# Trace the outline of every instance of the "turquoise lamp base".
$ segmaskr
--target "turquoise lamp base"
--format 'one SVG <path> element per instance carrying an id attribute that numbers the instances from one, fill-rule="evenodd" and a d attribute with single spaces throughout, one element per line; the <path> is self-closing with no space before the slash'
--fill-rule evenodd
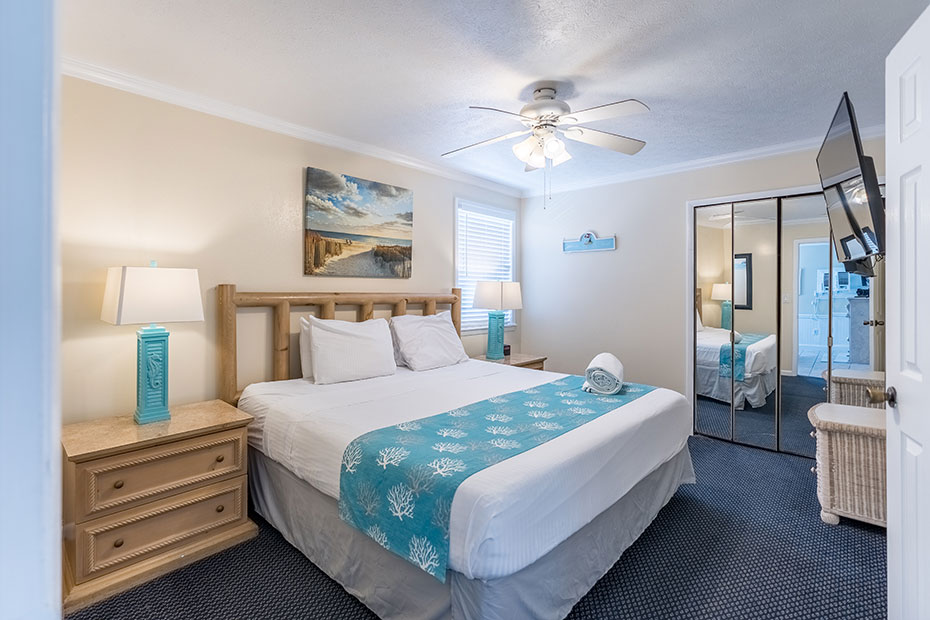
<path id="1" fill-rule="evenodd" d="M 138 424 L 146 424 L 171 419 L 168 407 L 168 342 L 169 332 L 162 326 L 150 325 L 137 331 L 137 404 L 133 420 Z"/>
<path id="2" fill-rule="evenodd" d="M 721 304 L 721 328 L 728 330 L 732 328 L 732 302 L 728 300 L 724 300 Z"/>
<path id="3" fill-rule="evenodd" d="M 492 360 L 503 359 L 505 311 L 489 311 L 488 336 L 486 358 Z"/>

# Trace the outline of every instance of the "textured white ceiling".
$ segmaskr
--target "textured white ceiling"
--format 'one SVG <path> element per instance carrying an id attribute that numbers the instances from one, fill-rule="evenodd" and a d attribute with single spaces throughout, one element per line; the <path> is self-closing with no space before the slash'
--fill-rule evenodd
<path id="1" fill-rule="evenodd" d="M 62 53 L 67 57 L 158 82 L 318 130 L 531 191 L 542 189 L 541 172 L 525 173 L 506 141 L 445 161 L 440 153 L 520 128 L 508 118 L 466 108 L 472 103 L 516 111 L 531 97 L 530 84 L 543 78 L 569 82 L 568 101 L 574 110 L 626 98 L 639 98 L 653 109 L 649 115 L 602 121 L 591 126 L 648 141 L 642 152 L 632 157 L 570 142 L 573 160 L 554 169 L 553 190 L 714 156 L 814 138 L 824 134 L 843 89 L 850 92 L 862 129 L 883 123 L 883 71 L 885 55 L 927 4 L 927 0 L 744 0 L 571 2 L 546 0 L 331 2 L 299 0 L 62 0 Z"/>

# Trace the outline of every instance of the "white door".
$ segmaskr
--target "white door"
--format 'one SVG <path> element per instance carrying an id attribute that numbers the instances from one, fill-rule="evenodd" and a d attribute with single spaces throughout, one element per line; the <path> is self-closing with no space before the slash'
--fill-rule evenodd
<path id="1" fill-rule="evenodd" d="M 930 10 L 924 12 L 890 53 L 886 61 L 886 187 L 887 191 L 886 352 L 887 385 L 897 391 L 897 406 L 887 408 L 888 518 L 888 585 L 889 619 L 894 620 L 930 619 Z"/>

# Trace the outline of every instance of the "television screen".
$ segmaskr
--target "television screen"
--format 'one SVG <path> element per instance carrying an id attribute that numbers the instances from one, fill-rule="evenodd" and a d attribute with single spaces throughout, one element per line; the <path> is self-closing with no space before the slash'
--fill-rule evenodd
<path id="1" fill-rule="evenodd" d="M 884 252 L 884 209 L 873 161 L 868 157 L 863 156 L 856 120 L 848 94 L 844 93 L 817 158 L 817 163 L 820 174 L 828 214 L 833 231 L 834 246 L 838 260 L 845 262 L 856 261 Z"/>
<path id="2" fill-rule="evenodd" d="M 817 158 L 817 162 L 823 187 L 826 188 L 861 175 L 859 156 L 861 149 L 858 139 L 858 132 L 854 129 L 850 106 L 845 105 L 849 102 L 845 94 L 836 112 Z"/>

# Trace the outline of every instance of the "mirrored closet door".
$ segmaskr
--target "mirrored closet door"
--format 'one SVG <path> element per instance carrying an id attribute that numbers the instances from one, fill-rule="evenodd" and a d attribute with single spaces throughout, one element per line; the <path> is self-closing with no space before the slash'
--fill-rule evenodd
<path id="1" fill-rule="evenodd" d="M 830 242 L 830 227 L 822 194 L 782 198 L 782 255 L 783 259 L 782 282 L 783 298 L 781 318 L 781 332 L 785 345 L 781 351 L 782 383 L 781 420 L 781 446 L 784 451 L 810 456 L 814 456 L 815 444 L 807 414 L 811 407 L 828 399 L 827 388 L 831 370 L 830 337 L 832 326 L 832 300 L 830 283 L 837 265 Z"/>
<path id="2" fill-rule="evenodd" d="M 695 324 L 694 379 L 696 395 L 695 400 L 695 432 L 723 439 L 732 439 L 732 413 L 731 405 L 733 386 L 729 378 L 732 369 L 726 357 L 721 358 L 721 350 L 729 354 L 732 330 L 732 305 L 730 301 L 733 263 L 732 248 L 732 204 L 695 208 Z"/>
<path id="3" fill-rule="evenodd" d="M 848 272 L 836 259 L 830 239 L 830 227 L 821 193 L 703 206 L 694 209 L 694 285 L 695 289 L 694 432 L 744 444 L 814 457 L 815 444 L 807 414 L 812 405 L 830 400 L 831 382 L 883 380 L 884 338 L 884 264 L 879 261 L 871 278 Z"/>
<path id="4" fill-rule="evenodd" d="M 731 226 L 733 234 L 732 302 L 733 306 L 733 342 L 729 360 L 732 371 L 734 421 L 733 438 L 738 442 L 771 449 L 777 449 L 778 349 L 777 335 L 778 293 L 778 200 L 770 200 L 734 204 Z"/>

